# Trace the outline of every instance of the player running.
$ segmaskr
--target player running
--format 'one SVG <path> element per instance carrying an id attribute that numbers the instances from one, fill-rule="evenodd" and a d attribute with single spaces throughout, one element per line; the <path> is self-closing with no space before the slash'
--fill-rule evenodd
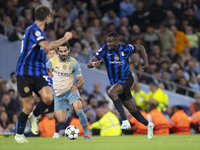
<path id="1" fill-rule="evenodd" d="M 85 139 L 91 139 L 89 134 L 88 127 L 88 123 L 87 118 L 85 114 L 82 109 L 82 103 L 81 99 L 79 95 L 78 88 L 79 88 L 84 84 L 84 80 L 82 75 L 80 66 L 78 62 L 72 57 L 69 55 L 70 51 L 68 44 L 61 46 L 58 47 L 58 55 L 50 59 L 47 63 L 47 67 L 52 70 L 53 74 L 53 86 L 52 86 L 54 98 L 54 107 L 55 115 L 59 123 L 65 123 L 67 119 L 69 116 L 69 112 L 74 109 L 78 117 L 83 128 L 84 132 Z M 77 81 L 75 85 L 74 83 L 74 79 L 73 75 L 75 75 L 77 79 Z"/>
<path id="2" fill-rule="evenodd" d="M 50 13 L 50 9 L 45 6 L 38 6 L 35 10 L 35 21 L 32 25 L 27 28 L 24 36 L 22 41 L 21 50 L 21 54 L 17 64 L 16 71 L 15 75 L 17 76 L 17 84 L 19 92 L 22 98 L 23 108 L 21 112 L 18 117 L 18 121 L 16 127 L 16 134 L 14 138 L 17 143 L 28 143 L 24 135 L 24 131 L 27 119 L 29 115 L 33 110 L 34 104 L 34 100 L 32 95 L 32 91 L 38 95 L 43 99 L 39 106 L 37 104 L 36 110 L 30 115 L 29 120 L 31 124 L 31 130 L 33 134 L 37 135 L 39 132 L 37 125 L 37 121 L 36 117 L 48 107 L 51 103 L 53 99 L 52 90 L 48 85 L 47 81 L 48 77 L 47 69 L 45 64 L 46 56 L 45 52 L 58 47 L 70 39 L 73 35 L 69 32 L 66 32 L 63 38 L 53 42 L 49 42 L 45 39 L 44 30 L 45 26 L 49 24 Z"/>
<path id="3" fill-rule="evenodd" d="M 143 124 L 148 127 L 147 139 L 151 139 L 153 136 L 153 131 L 154 125 L 152 122 L 148 122 L 142 115 L 138 109 L 137 109 L 132 97 L 130 89 L 134 81 L 133 77 L 129 69 L 129 64 L 128 60 L 130 55 L 136 52 L 139 52 L 144 60 L 144 64 L 145 64 L 143 68 L 145 72 L 147 70 L 149 66 L 146 53 L 144 47 L 141 45 L 134 45 L 134 46 L 130 44 L 126 45 L 127 44 L 119 44 L 119 37 L 117 33 L 116 32 L 112 32 L 107 35 L 106 42 L 107 44 L 103 45 L 101 48 L 96 54 L 88 63 L 88 68 L 99 67 L 101 66 L 102 62 L 102 57 L 107 68 L 107 72 L 110 83 L 113 86 L 108 90 L 108 94 L 111 99 L 112 99 L 115 106 L 119 113 L 122 120 L 122 122 L 121 129 L 124 130 L 132 128 L 129 122 L 126 117 L 123 106 L 124 105 L 129 111 L 137 120 Z"/>

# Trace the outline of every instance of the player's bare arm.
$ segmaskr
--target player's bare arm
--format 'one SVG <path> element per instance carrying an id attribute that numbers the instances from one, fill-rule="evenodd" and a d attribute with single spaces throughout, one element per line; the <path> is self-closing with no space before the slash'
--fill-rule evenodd
<path id="1" fill-rule="evenodd" d="M 48 69 L 48 73 L 49 77 L 53 78 L 53 73 L 51 68 L 46 68 Z"/>
<path id="2" fill-rule="evenodd" d="M 40 42 L 40 44 L 38 44 L 46 50 L 44 51 L 49 51 L 58 47 L 66 42 L 70 39 L 72 38 L 72 33 L 70 32 L 66 32 L 63 38 L 58 39 L 60 40 L 55 41 L 48 43 L 50 42 L 44 41 Z"/>
<path id="3" fill-rule="evenodd" d="M 76 84 L 72 86 L 71 92 L 75 93 L 76 92 L 78 88 L 82 87 L 84 83 L 84 80 L 82 75 L 77 75 L 76 77 L 78 81 L 77 82 Z"/>
<path id="4" fill-rule="evenodd" d="M 101 66 L 102 62 L 102 60 L 98 60 L 95 56 L 88 62 L 87 66 L 88 68 L 99 67 Z"/>
<path id="5" fill-rule="evenodd" d="M 136 49 L 136 53 L 137 51 L 142 57 L 144 61 L 143 71 L 148 71 L 146 70 L 150 67 L 149 66 L 147 55 L 145 49 L 142 45 L 134 45 Z"/>

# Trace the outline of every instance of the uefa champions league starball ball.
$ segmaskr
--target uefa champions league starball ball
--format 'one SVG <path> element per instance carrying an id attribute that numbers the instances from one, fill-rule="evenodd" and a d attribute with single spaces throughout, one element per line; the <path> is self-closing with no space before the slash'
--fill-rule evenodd
<path id="1" fill-rule="evenodd" d="M 72 126 L 68 126 L 65 130 L 65 136 L 69 138 L 70 140 L 74 140 L 77 139 L 80 133 L 79 128 L 75 126 L 71 125 Z"/>

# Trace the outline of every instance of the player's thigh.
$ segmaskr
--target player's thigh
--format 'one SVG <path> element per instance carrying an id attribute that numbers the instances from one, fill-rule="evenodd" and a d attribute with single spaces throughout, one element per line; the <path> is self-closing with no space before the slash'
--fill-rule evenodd
<path id="1" fill-rule="evenodd" d="M 80 96 L 79 91 L 78 90 L 74 93 L 70 91 L 67 97 L 65 97 L 68 101 L 68 105 L 69 103 L 68 108 L 71 109 L 75 109 L 76 112 L 82 109 L 82 100 Z"/>
<path id="2" fill-rule="evenodd" d="M 123 85 L 122 84 L 124 93 L 128 92 L 127 93 L 127 95 L 130 91 L 130 87 L 131 88 L 134 82 L 133 76 L 131 75 L 126 79 L 125 80 L 125 81 Z"/>
<path id="3" fill-rule="evenodd" d="M 124 80 L 125 82 L 121 84 L 123 88 L 123 93 L 118 95 L 119 97 L 122 101 L 126 101 L 132 99 L 132 97 L 130 89 L 131 88 L 134 81 L 132 76 L 129 76 L 128 78 Z"/>
<path id="4" fill-rule="evenodd" d="M 58 122 L 63 123 L 66 121 L 67 115 L 67 109 L 60 109 L 62 110 L 57 110 L 55 113 L 55 117 L 57 118 Z"/>
<path id="5" fill-rule="evenodd" d="M 33 109 L 34 107 L 34 100 L 32 95 L 27 97 L 22 98 L 23 108 L 23 112 L 28 115 Z"/>
<path id="6" fill-rule="evenodd" d="M 82 101 L 79 99 L 78 99 L 73 103 L 73 107 L 76 112 L 80 110 L 82 110 Z"/>
<path id="7" fill-rule="evenodd" d="M 41 87 L 43 88 L 38 91 L 38 92 L 42 99 L 45 104 L 50 105 L 53 100 L 53 95 L 52 88 L 48 86 L 43 86 L 45 87 Z"/>
<path id="8" fill-rule="evenodd" d="M 115 94 L 119 95 L 117 94 L 122 94 L 123 92 L 123 88 L 121 84 L 119 83 L 114 84 L 111 88 L 110 86 L 110 89 L 108 91 L 109 96 L 110 95 Z"/>

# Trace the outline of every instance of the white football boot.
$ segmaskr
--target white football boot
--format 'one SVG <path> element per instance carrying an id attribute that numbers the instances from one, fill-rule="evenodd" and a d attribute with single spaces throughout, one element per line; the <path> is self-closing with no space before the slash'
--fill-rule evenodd
<path id="1" fill-rule="evenodd" d="M 131 125 L 128 120 L 124 120 L 123 122 L 122 120 L 122 124 L 120 128 L 122 130 L 127 130 L 131 128 Z"/>
<path id="2" fill-rule="evenodd" d="M 149 122 L 148 127 L 147 125 L 148 130 L 147 135 L 147 139 L 152 139 L 154 134 L 153 135 L 153 131 L 155 124 L 154 126 L 153 122 Z"/>
<path id="3" fill-rule="evenodd" d="M 39 133 L 39 129 L 37 123 L 38 123 L 38 119 L 33 115 L 33 112 L 31 112 L 28 118 L 31 125 L 31 131 L 34 135 L 38 135 Z"/>
<path id="4" fill-rule="evenodd" d="M 54 133 L 54 134 L 52 138 L 59 138 L 59 133 L 55 132 Z"/>
<path id="5" fill-rule="evenodd" d="M 14 138 L 17 144 L 18 143 L 28 143 L 28 141 L 27 141 L 25 136 L 23 135 L 25 134 L 16 134 Z"/>

